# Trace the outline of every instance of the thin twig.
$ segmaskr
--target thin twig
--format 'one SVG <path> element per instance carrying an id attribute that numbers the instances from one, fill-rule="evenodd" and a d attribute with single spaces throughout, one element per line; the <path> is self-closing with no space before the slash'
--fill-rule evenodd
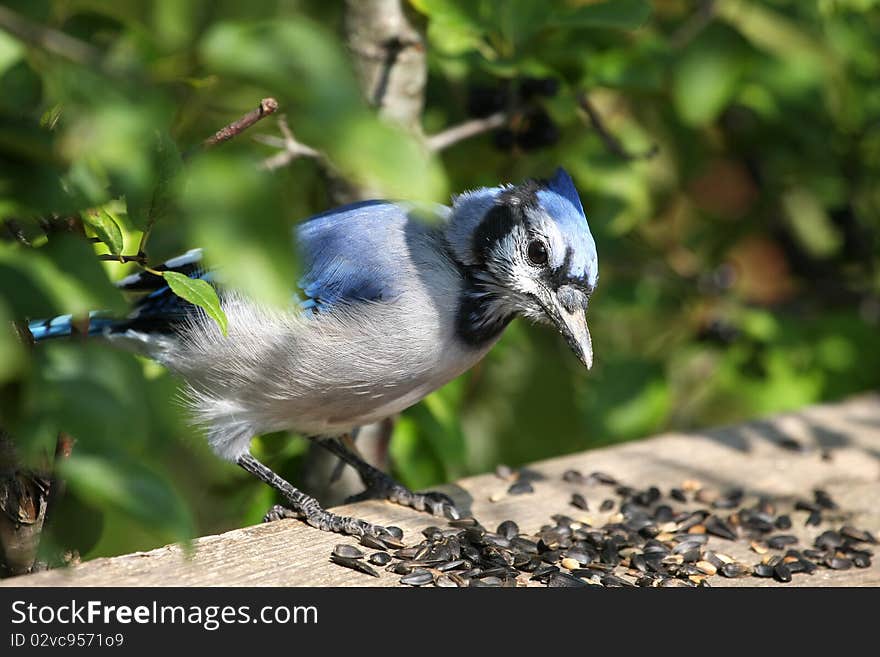
<path id="1" fill-rule="evenodd" d="M 659 151 L 659 147 L 655 144 L 645 151 L 640 153 L 633 153 L 628 151 L 616 136 L 611 133 L 605 125 L 603 120 L 598 111 L 589 99 L 586 93 L 581 93 L 578 98 L 579 105 L 586 113 L 592 126 L 604 144 L 607 150 L 613 154 L 625 160 L 648 159 L 655 156 Z"/>
<path id="2" fill-rule="evenodd" d="M 702 0 L 696 12 L 685 21 L 670 37 L 670 44 L 673 48 L 680 49 L 689 43 L 713 21 L 716 15 L 717 4 L 715 0 Z"/>
<path id="3" fill-rule="evenodd" d="M 25 246 L 32 246 L 23 230 L 16 220 L 12 218 L 3 219 L 3 224 L 12 239 L 19 242 Z"/>
<path id="4" fill-rule="evenodd" d="M 76 441 L 71 435 L 62 431 L 57 435 L 56 445 L 49 492 L 46 504 L 46 513 L 44 523 L 48 524 L 54 510 L 55 511 L 65 491 L 66 486 L 64 480 L 59 473 L 59 470 L 70 457 Z"/>
<path id="5" fill-rule="evenodd" d="M 103 57 L 101 52 L 89 44 L 57 30 L 37 24 L 0 4 L 0 27 L 26 43 L 79 64 L 92 67 L 102 67 Z"/>
<path id="6" fill-rule="evenodd" d="M 273 98 L 269 97 L 261 100 L 259 106 L 232 123 L 220 129 L 212 136 L 202 142 L 202 147 L 206 149 L 233 138 L 241 133 L 262 119 L 276 112 L 279 106 L 278 102 Z"/>
<path id="7" fill-rule="evenodd" d="M 262 168 L 269 170 L 274 170 L 287 165 L 295 159 L 305 157 L 320 160 L 326 164 L 326 157 L 319 151 L 298 141 L 293 134 L 289 126 L 285 114 L 278 117 L 278 125 L 283 137 L 258 135 L 254 138 L 262 143 L 281 148 L 280 152 L 263 160 Z"/>
<path id="8" fill-rule="evenodd" d="M 509 116 L 507 112 L 501 111 L 484 118 L 472 119 L 446 129 L 426 138 L 426 145 L 431 152 L 439 152 L 457 143 L 500 127 L 507 123 Z"/>
<path id="9" fill-rule="evenodd" d="M 98 254 L 97 258 L 102 261 L 106 261 L 123 263 L 129 263 L 133 262 L 139 264 L 145 264 L 147 261 L 146 256 L 142 253 L 131 255 Z"/>

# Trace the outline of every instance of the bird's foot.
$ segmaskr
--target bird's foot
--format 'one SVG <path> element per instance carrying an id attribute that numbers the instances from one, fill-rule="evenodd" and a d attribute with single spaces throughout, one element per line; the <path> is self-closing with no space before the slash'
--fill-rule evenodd
<path id="1" fill-rule="evenodd" d="M 367 499 L 385 499 L 394 503 L 420 511 L 425 511 L 437 516 L 441 516 L 451 519 L 459 519 L 461 515 L 457 509 L 453 500 L 446 494 L 434 491 L 425 493 L 416 493 L 395 481 L 391 476 L 377 470 L 363 477 L 368 488 L 363 492 L 349 498 L 345 502 L 355 502 Z"/>
<path id="2" fill-rule="evenodd" d="M 380 539 L 385 538 L 392 538 L 392 533 L 384 527 L 356 518 L 335 514 L 322 508 L 316 502 L 305 509 L 294 509 L 279 505 L 274 505 L 265 515 L 262 521 L 267 523 L 281 519 L 290 518 L 303 520 L 313 527 L 325 531 L 360 537 L 367 535 Z"/>
<path id="3" fill-rule="evenodd" d="M 356 536 L 361 538 L 370 537 L 375 538 L 379 542 L 391 542 L 399 545 L 397 533 L 383 527 L 355 518 L 335 514 L 324 509 L 316 499 L 302 492 L 261 463 L 250 454 L 246 453 L 238 457 L 237 462 L 240 466 L 274 488 L 282 494 L 289 506 L 285 507 L 276 505 L 264 517 L 265 522 L 286 518 L 295 518 L 304 520 L 310 525 L 321 530 Z"/>

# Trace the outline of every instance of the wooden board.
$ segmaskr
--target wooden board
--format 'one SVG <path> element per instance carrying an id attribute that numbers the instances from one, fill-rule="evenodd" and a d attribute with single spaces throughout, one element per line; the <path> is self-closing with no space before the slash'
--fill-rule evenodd
<path id="1" fill-rule="evenodd" d="M 580 512 L 568 503 L 573 492 L 582 492 L 594 510 L 611 491 L 601 485 L 579 486 L 561 480 L 564 470 L 603 471 L 634 487 L 658 486 L 665 492 L 689 478 L 720 490 L 742 486 L 749 496 L 769 495 L 785 506 L 798 498 L 812 499 L 812 489 L 823 487 L 842 508 L 826 515 L 837 525 L 851 524 L 880 536 L 880 395 L 867 395 L 839 404 L 819 406 L 767 420 L 693 434 L 673 434 L 548 460 L 526 468 L 536 492 L 491 502 L 490 497 L 506 490 L 508 484 L 493 474 L 472 477 L 442 488 L 489 528 L 510 517 L 526 532 L 535 531 L 556 512 L 577 517 Z M 0 581 L 1 586 L 170 586 L 203 585 L 230 586 L 399 586 L 399 577 L 383 571 L 379 580 L 332 564 L 327 559 L 335 544 L 355 540 L 314 530 L 292 519 L 196 539 L 188 551 L 177 545 L 118 557 L 97 559 L 74 567 Z M 380 524 L 401 526 L 408 542 L 419 542 L 424 527 L 445 524 L 440 520 L 384 502 L 365 502 L 336 509 Z M 835 571 L 821 569 L 811 576 L 797 575 L 789 586 L 880 586 L 880 558 L 870 568 Z M 760 560 L 742 540 L 735 543 L 712 538 L 715 548 L 751 564 Z M 822 528 L 804 527 L 806 512 L 794 511 L 792 532 L 801 537 L 801 547 L 809 546 Z M 712 586 L 784 586 L 769 580 L 749 578 L 731 580 L 716 576 L 710 579 Z M 588 513 L 594 522 L 603 522 L 603 513 Z M 800 444 L 802 449 L 792 449 L 791 440 Z"/>

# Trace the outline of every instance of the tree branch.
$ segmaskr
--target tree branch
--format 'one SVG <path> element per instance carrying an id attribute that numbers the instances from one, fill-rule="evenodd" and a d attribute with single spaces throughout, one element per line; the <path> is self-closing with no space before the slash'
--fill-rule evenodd
<path id="1" fill-rule="evenodd" d="M 66 489 L 66 484 L 64 479 L 60 475 L 58 471 L 65 462 L 69 460 L 76 441 L 71 435 L 62 431 L 58 434 L 48 498 L 46 502 L 45 523 L 50 525 L 51 518 L 53 513 L 57 508 L 63 496 Z"/>
<path id="2" fill-rule="evenodd" d="M 293 134 L 289 126 L 285 114 L 278 117 L 278 126 L 282 134 L 282 138 L 266 135 L 258 135 L 253 138 L 262 143 L 282 149 L 280 152 L 263 160 L 262 167 L 268 170 L 274 170 L 287 165 L 295 159 L 305 157 L 320 160 L 329 166 L 323 153 L 298 141 Z"/>
<path id="3" fill-rule="evenodd" d="M 31 571 L 35 563 L 45 518 L 51 483 L 46 475 L 24 467 L 18 457 L 10 436 L 0 427 L 0 576 L 21 574 Z"/>
<path id="4" fill-rule="evenodd" d="M 593 128 L 601 139 L 608 151 L 624 160 L 648 159 L 654 157 L 659 151 L 659 147 L 655 144 L 645 151 L 641 153 L 633 153 L 628 151 L 616 136 L 611 133 L 605 125 L 601 116 L 586 94 L 587 93 L 579 93 L 578 102 L 587 115 Z"/>
<path id="5" fill-rule="evenodd" d="M 446 129 L 426 138 L 426 145 L 431 152 L 439 152 L 459 142 L 482 134 L 504 125 L 508 122 L 509 116 L 507 112 L 501 111 L 484 118 L 472 119 Z"/>
<path id="6" fill-rule="evenodd" d="M 238 135 L 262 119 L 276 112 L 279 106 L 278 102 L 273 98 L 269 97 L 261 100 L 259 106 L 235 121 L 217 131 L 214 135 L 206 139 L 202 143 L 202 148 L 206 149 L 229 140 Z"/>
<path id="7" fill-rule="evenodd" d="M 351 52 L 364 96 L 378 109 L 380 114 L 416 134 L 420 134 L 427 70 L 424 42 L 421 34 L 410 21 L 400 0 L 346 0 L 345 27 L 348 46 Z"/>
<path id="8" fill-rule="evenodd" d="M 691 16 L 671 35 L 669 40 L 672 47 L 678 49 L 683 47 L 691 41 L 711 23 L 716 16 L 717 5 L 716 0 L 702 0 L 696 12 Z"/>
<path id="9" fill-rule="evenodd" d="M 98 260 L 111 262 L 128 263 L 146 264 L 147 260 L 146 256 L 142 253 L 139 254 L 129 255 L 101 254 L 97 255 Z"/>
<path id="10" fill-rule="evenodd" d="M 0 27 L 27 44 L 38 47 L 48 52 L 82 65 L 97 68 L 103 68 L 103 56 L 101 52 L 89 44 L 57 30 L 34 23 L 0 4 Z"/>

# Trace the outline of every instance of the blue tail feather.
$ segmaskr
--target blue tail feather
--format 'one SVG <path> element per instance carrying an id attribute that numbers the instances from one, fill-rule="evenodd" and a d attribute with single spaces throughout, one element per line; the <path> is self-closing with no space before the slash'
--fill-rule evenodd
<path id="1" fill-rule="evenodd" d="M 146 333 L 167 333 L 193 310 L 191 304 L 173 294 L 161 276 L 145 271 L 121 279 L 116 285 L 121 291 L 138 293 L 142 295 L 134 304 L 132 311 L 127 317 L 119 318 L 108 317 L 102 310 L 89 313 L 88 336 L 98 336 L 130 330 Z M 29 321 L 28 327 L 35 341 L 68 337 L 75 335 L 74 320 L 69 314 L 49 319 Z M 194 249 L 153 268 L 157 271 L 175 271 L 211 282 L 212 275 L 201 267 L 201 249 Z"/>
<path id="2" fill-rule="evenodd" d="M 74 323 L 71 315 L 63 315 L 50 319 L 29 321 L 28 328 L 35 341 L 40 341 L 55 338 L 69 337 L 74 334 Z M 106 317 L 101 317 L 99 312 L 91 312 L 89 316 L 89 321 L 87 335 L 92 336 L 101 335 L 106 331 L 112 329 L 118 320 Z"/>

